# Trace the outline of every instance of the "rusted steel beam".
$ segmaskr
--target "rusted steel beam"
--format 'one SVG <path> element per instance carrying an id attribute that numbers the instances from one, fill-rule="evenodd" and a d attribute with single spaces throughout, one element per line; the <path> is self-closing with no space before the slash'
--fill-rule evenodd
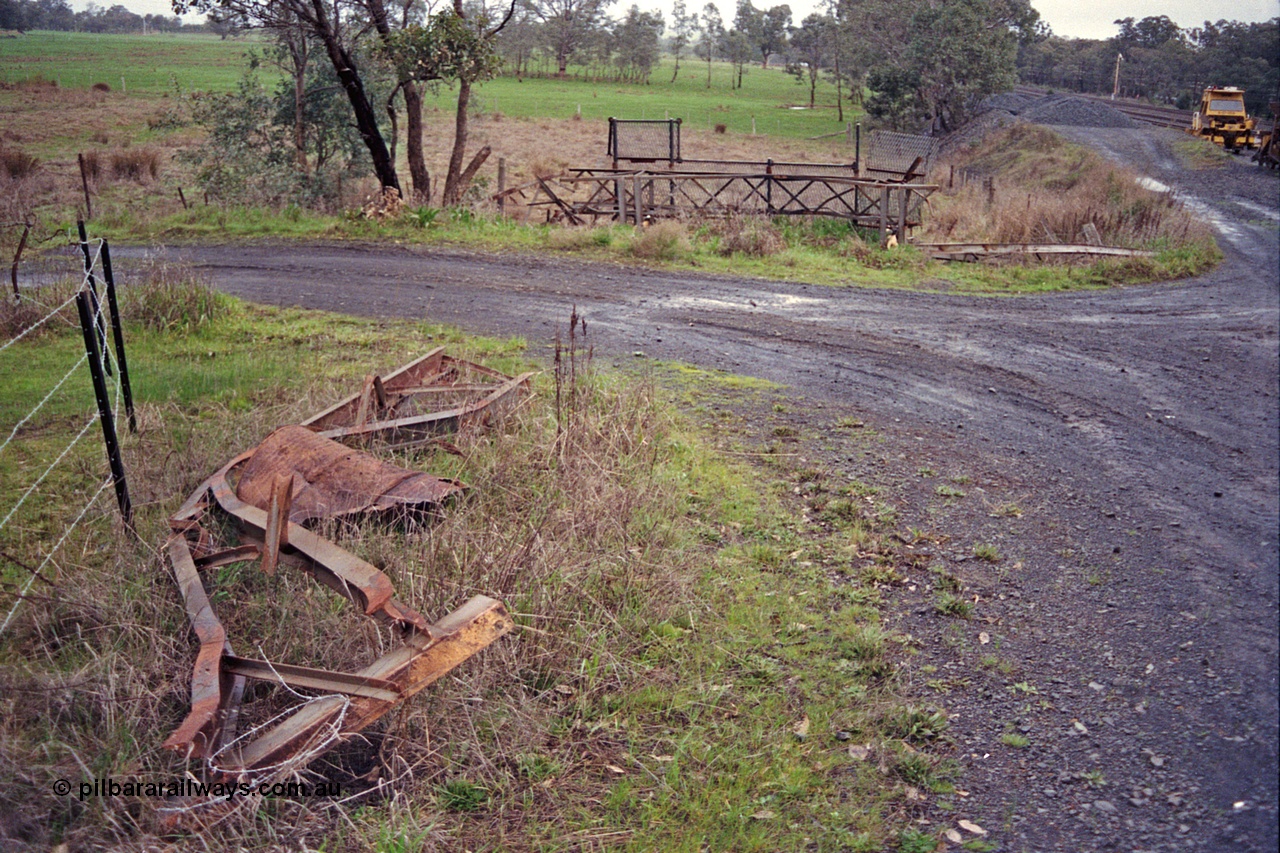
<path id="1" fill-rule="evenodd" d="M 400 647 L 385 655 L 357 675 L 394 683 L 402 690 L 402 701 L 416 694 L 511 630 L 515 625 L 502 603 L 484 596 L 477 596 L 433 626 L 433 637 L 413 635 Z M 330 697 L 310 703 L 220 764 L 220 771 L 228 776 L 251 775 L 257 770 L 276 766 L 322 736 L 342 720 L 336 737 L 345 737 L 362 731 L 394 708 L 397 703 L 369 697 Z"/>
<path id="2" fill-rule="evenodd" d="M 291 473 L 286 476 L 277 475 L 272 486 L 267 522 L 264 538 L 261 567 L 263 573 L 269 576 L 274 575 L 281 547 L 288 544 L 288 524 L 295 476 Z"/>
<path id="3" fill-rule="evenodd" d="M 203 557 L 196 558 L 195 562 L 197 569 L 203 569 L 219 567 L 239 562 L 244 562 L 258 559 L 263 551 L 256 545 L 244 545 L 215 552 Z"/>
<path id="4" fill-rule="evenodd" d="M 373 677 L 237 657 L 228 655 L 223 657 L 222 664 L 224 671 L 247 678 L 273 682 L 293 687 L 314 689 L 393 702 L 399 702 L 403 697 L 403 690 L 393 682 Z"/>
<path id="5" fill-rule="evenodd" d="M 383 618 L 395 624 L 429 630 L 429 623 L 417 612 L 393 599 L 394 588 L 387 576 L 375 567 L 298 524 L 291 522 L 287 525 L 289 544 L 280 554 L 293 554 L 301 558 L 302 567 L 324 584 L 362 607 L 366 615 Z M 241 501 L 225 478 L 213 485 L 211 492 L 220 507 L 241 522 L 252 536 L 264 537 L 268 521 L 266 511 Z"/>
<path id="6" fill-rule="evenodd" d="M 393 446 L 401 446 L 422 441 L 447 432 L 452 432 L 469 425 L 484 425 L 495 417 L 506 413 L 519 399 L 519 395 L 533 374 L 527 373 L 510 379 L 501 385 L 493 387 L 489 394 L 480 400 L 451 409 L 385 420 L 364 425 L 338 426 L 318 432 L 321 436 L 337 440 L 345 438 L 354 439 L 380 437 Z"/>
<path id="7" fill-rule="evenodd" d="M 176 535 L 171 538 L 167 547 L 168 556 L 192 626 L 200 645 L 193 671 L 191 686 L 191 709 L 182 723 L 164 743 L 164 748 L 191 753 L 194 757 L 205 758 L 212 753 L 236 681 L 242 679 L 222 671 L 221 664 L 223 654 L 231 652 L 225 631 L 213 610 L 184 536 Z"/>

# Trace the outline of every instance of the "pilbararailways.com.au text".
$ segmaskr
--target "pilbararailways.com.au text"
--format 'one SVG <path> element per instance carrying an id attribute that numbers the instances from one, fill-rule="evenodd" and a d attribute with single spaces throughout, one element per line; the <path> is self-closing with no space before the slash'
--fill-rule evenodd
<path id="1" fill-rule="evenodd" d="M 196 797 L 232 799 L 236 797 L 293 798 L 298 799 L 321 797 L 331 798 L 342 796 L 341 785 L 337 782 L 323 782 L 312 784 L 297 781 L 252 783 L 240 782 L 203 783 L 193 779 L 180 779 L 163 782 L 121 781 L 109 778 L 78 782 L 76 788 L 79 801 L 101 797 L 130 797 L 161 798 Z M 73 784 L 60 778 L 53 783 L 53 791 L 62 797 L 72 793 Z"/>

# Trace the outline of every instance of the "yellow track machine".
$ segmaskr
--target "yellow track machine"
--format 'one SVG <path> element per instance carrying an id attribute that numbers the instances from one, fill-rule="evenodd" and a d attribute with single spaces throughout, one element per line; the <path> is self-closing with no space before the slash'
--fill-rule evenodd
<path id="1" fill-rule="evenodd" d="M 1204 90 L 1199 108 L 1193 115 L 1191 128 L 1187 132 L 1206 139 L 1231 151 L 1258 148 L 1259 142 L 1254 120 L 1247 115 L 1244 102 L 1244 90 L 1234 87 L 1209 87 Z"/>

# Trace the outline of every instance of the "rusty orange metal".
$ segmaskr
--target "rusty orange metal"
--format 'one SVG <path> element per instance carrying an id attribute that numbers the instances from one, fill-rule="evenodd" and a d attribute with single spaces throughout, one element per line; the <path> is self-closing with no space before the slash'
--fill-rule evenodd
<path id="1" fill-rule="evenodd" d="M 482 426 L 503 415 L 519 401 L 521 392 L 527 389 L 532 372 L 512 377 L 476 364 L 453 358 L 438 348 L 387 375 L 367 377 L 361 392 L 347 397 L 302 424 L 324 436 L 339 440 L 378 439 L 394 447 L 412 446 L 469 426 Z"/>
<path id="2" fill-rule="evenodd" d="M 421 513 L 440 507 L 446 500 L 463 492 L 465 487 L 460 481 L 437 478 L 424 473 L 410 471 L 382 461 L 363 451 L 355 450 L 299 425 L 280 427 L 268 436 L 253 452 L 239 473 L 236 494 L 244 503 L 269 511 L 276 477 L 293 477 L 290 521 L 300 524 L 313 520 L 394 511 Z"/>
<path id="3" fill-rule="evenodd" d="M 501 602 L 479 595 L 445 618 L 434 623 L 396 598 L 392 581 L 379 569 L 312 531 L 307 525 L 325 519 L 394 514 L 421 516 L 437 510 L 466 489 L 463 483 L 401 468 L 338 441 L 367 442 L 372 438 L 391 446 L 417 445 L 447 431 L 486 425 L 516 404 L 531 374 L 514 377 L 447 356 L 439 348 L 384 377 L 367 376 L 360 391 L 302 424 L 280 427 L 253 449 L 233 458 L 199 486 L 171 518 L 167 554 L 199 645 L 192 678 L 190 712 L 163 746 L 206 761 L 212 774 L 226 778 L 273 772 L 314 742 L 319 732 L 330 731 L 339 739 L 356 733 L 513 628 L 513 622 Z M 341 673 L 236 657 L 200 578 L 201 569 L 260 557 L 266 570 L 273 571 L 277 563 L 302 569 L 371 616 L 398 628 L 404 643 L 357 673 Z M 236 719 L 247 678 L 332 693 L 311 703 L 246 745 L 237 742 Z M 226 526 L 211 524 L 215 516 L 232 521 L 240 542 L 220 543 L 212 531 Z"/>

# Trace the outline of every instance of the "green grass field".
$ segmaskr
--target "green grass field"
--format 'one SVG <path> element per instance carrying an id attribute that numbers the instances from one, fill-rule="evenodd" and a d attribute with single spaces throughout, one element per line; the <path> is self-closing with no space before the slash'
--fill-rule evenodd
<path id="1" fill-rule="evenodd" d="M 255 37 L 224 41 L 213 35 L 192 34 L 110 35 L 39 31 L 16 38 L 0 39 L 0 83 L 11 84 L 39 78 L 57 82 L 61 88 L 87 88 L 96 83 L 105 83 L 115 90 L 151 97 L 173 92 L 175 84 L 184 92 L 193 90 L 224 91 L 233 88 L 248 66 L 247 52 L 260 44 Z"/>
<path id="2" fill-rule="evenodd" d="M 740 90 L 731 88 L 733 69 L 728 63 L 712 63 L 711 86 L 707 87 L 707 63 L 683 61 L 676 82 L 671 82 L 675 61 L 666 56 L 647 85 L 589 80 L 573 76 L 563 79 L 501 77 L 483 84 L 473 95 L 473 107 L 516 117 L 571 118 L 580 111 L 584 119 L 622 118 L 629 119 L 682 118 L 687 127 L 711 131 L 716 124 L 724 124 L 731 133 L 750 134 L 754 119 L 756 133 L 775 136 L 806 138 L 843 130 L 844 125 L 837 121 L 834 86 L 820 81 L 814 110 L 807 109 L 808 88 L 780 68 L 750 67 Z M 436 106 L 451 109 L 453 90 L 445 88 L 436 93 Z M 858 116 L 846 104 L 845 119 L 856 122 Z"/>

